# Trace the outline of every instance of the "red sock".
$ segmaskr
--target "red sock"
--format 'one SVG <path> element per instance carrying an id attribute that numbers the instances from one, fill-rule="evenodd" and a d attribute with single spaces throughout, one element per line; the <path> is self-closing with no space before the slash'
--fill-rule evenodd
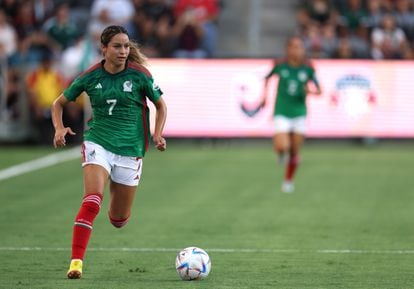
<path id="1" fill-rule="evenodd" d="M 299 164 L 299 162 L 300 160 L 298 155 L 292 155 L 291 157 L 290 155 L 289 161 L 286 167 L 285 177 L 285 181 L 292 181 L 296 170 Z"/>
<path id="2" fill-rule="evenodd" d="M 81 207 L 76 217 L 73 230 L 72 249 L 72 259 L 79 259 L 83 260 L 84 256 L 92 230 L 93 223 L 96 217 L 99 212 L 102 201 L 102 195 L 95 193 L 84 196 Z"/>
<path id="3" fill-rule="evenodd" d="M 109 218 L 112 225 L 117 228 L 120 228 L 124 226 L 128 223 L 129 219 L 129 216 L 123 219 L 116 219 L 112 218 L 109 214 Z"/>

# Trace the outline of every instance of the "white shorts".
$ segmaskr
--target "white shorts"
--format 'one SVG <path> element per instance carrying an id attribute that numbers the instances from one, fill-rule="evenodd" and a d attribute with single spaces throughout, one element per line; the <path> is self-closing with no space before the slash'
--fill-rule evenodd
<path id="1" fill-rule="evenodd" d="M 142 167 L 142 158 L 117 155 L 107 150 L 98 144 L 88 141 L 84 141 L 82 145 L 82 167 L 91 164 L 99 165 L 106 169 L 112 181 L 121 184 L 129 186 L 138 186 L 141 177 Z"/>
<path id="2" fill-rule="evenodd" d="M 276 115 L 274 118 L 275 133 L 289 133 L 291 132 L 299 134 L 305 134 L 306 132 L 306 117 L 304 116 L 297 117 L 293 118 L 289 118 L 281 115 Z"/>

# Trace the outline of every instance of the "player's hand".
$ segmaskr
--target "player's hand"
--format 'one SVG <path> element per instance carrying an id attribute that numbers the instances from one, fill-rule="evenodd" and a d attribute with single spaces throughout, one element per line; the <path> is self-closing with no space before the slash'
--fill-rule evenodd
<path id="1" fill-rule="evenodd" d="M 320 88 L 318 87 L 315 89 L 311 89 L 308 87 L 305 88 L 307 94 L 318 95 L 318 96 L 322 94 L 322 92 Z"/>
<path id="2" fill-rule="evenodd" d="M 166 145 L 166 140 L 161 136 L 153 136 L 153 141 L 156 148 L 160 151 L 165 151 L 166 149 L 167 143 Z"/>
<path id="3" fill-rule="evenodd" d="M 321 89 L 318 87 L 317 87 L 315 92 L 313 93 L 316 95 L 321 95 L 322 93 Z"/>
<path id="4" fill-rule="evenodd" d="M 66 134 L 75 135 L 77 134 L 75 133 L 74 133 L 70 127 L 65 127 L 63 128 L 57 129 L 55 130 L 55 134 L 53 142 L 55 148 L 60 147 L 62 147 L 66 145 L 66 141 L 65 138 Z"/>

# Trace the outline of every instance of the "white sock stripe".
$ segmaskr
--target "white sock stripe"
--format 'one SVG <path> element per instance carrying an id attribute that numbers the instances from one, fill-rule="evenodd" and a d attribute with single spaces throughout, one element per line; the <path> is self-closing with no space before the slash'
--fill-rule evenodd
<path id="1" fill-rule="evenodd" d="M 100 208 L 101 206 L 101 202 L 94 200 L 85 200 L 81 203 L 88 203 L 88 202 L 97 204 Z"/>
<path id="2" fill-rule="evenodd" d="M 80 222 L 74 222 L 74 225 L 77 226 L 81 226 L 86 227 L 92 230 L 93 228 L 93 227 L 87 224 Z"/>
<path id="3" fill-rule="evenodd" d="M 96 195 L 91 195 L 86 197 L 82 200 L 85 201 L 94 200 L 98 202 L 101 202 L 102 201 L 101 197 L 100 197 Z"/>
<path id="4" fill-rule="evenodd" d="M 95 195 L 92 195 L 85 197 L 82 202 L 82 203 L 91 202 L 96 204 L 100 207 L 101 207 L 102 201 L 102 200 L 99 196 Z"/>

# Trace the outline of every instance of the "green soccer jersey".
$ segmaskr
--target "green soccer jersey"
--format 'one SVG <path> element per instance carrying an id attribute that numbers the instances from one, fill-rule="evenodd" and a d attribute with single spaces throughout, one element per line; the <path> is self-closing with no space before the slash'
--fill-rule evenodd
<path id="1" fill-rule="evenodd" d="M 315 76 L 315 72 L 312 66 L 308 63 L 304 63 L 298 66 L 291 66 L 285 60 L 276 64 L 269 74 L 266 76 L 266 80 L 275 74 L 279 76 L 279 81 L 277 91 L 277 97 L 274 112 L 275 115 L 282 115 L 291 118 L 306 116 L 307 112 L 306 103 L 306 86 L 309 81 L 313 81 L 317 87 L 319 85 Z"/>
<path id="2" fill-rule="evenodd" d="M 104 69 L 104 61 L 95 65 L 75 79 L 71 85 L 63 92 L 64 96 L 70 101 L 74 101 L 82 92 L 86 92 L 89 96 L 92 108 L 92 118 L 88 123 L 89 128 L 84 135 L 84 139 L 99 144 L 109 151 L 124 156 L 143 157 L 148 147 L 150 137 L 149 124 L 149 110 L 147 106 L 147 98 L 154 103 L 158 101 L 162 93 L 158 86 L 153 83 L 152 77 L 148 70 L 142 66 L 134 63 L 128 62 L 126 68 L 122 71 L 116 74 L 111 74 Z"/>

